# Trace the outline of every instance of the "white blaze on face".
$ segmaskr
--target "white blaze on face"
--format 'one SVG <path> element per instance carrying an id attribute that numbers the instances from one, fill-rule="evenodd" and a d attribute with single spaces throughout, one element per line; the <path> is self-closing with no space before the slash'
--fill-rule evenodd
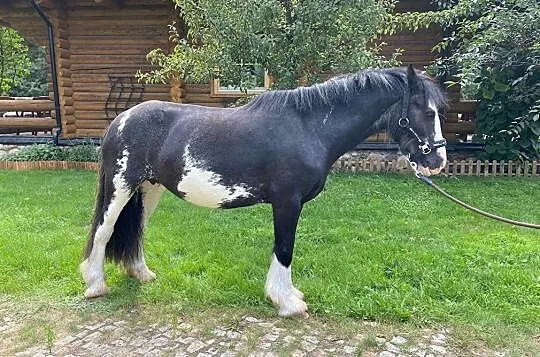
<path id="1" fill-rule="evenodd" d="M 441 147 L 436 149 L 436 153 L 442 160 L 440 167 L 435 169 L 430 169 L 419 165 L 418 169 L 423 175 L 427 176 L 440 173 L 446 165 L 447 158 L 446 151 L 446 147 Z M 444 140 L 442 132 L 442 128 L 437 108 L 433 102 L 429 100 L 428 107 L 435 112 L 434 122 L 434 141 Z"/>
<path id="2" fill-rule="evenodd" d="M 185 150 L 183 157 L 184 161 L 184 171 L 186 173 L 179 182 L 177 186 L 177 190 L 184 194 L 184 199 L 189 202 L 197 205 L 212 208 L 218 208 L 224 203 L 230 202 L 240 198 L 247 198 L 253 195 L 249 191 L 249 187 L 245 184 L 241 183 L 230 186 L 226 186 L 222 184 L 222 176 L 214 172 L 204 169 L 204 163 L 194 159 L 190 154 L 188 145 Z"/>

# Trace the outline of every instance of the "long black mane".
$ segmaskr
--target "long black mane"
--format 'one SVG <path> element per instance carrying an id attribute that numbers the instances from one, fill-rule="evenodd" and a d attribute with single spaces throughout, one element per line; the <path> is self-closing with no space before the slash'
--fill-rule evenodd
<path id="1" fill-rule="evenodd" d="M 364 89 L 377 87 L 399 92 L 404 92 L 407 87 L 406 68 L 388 68 L 386 69 L 369 69 L 354 73 L 333 77 L 324 82 L 307 87 L 300 87 L 290 90 L 273 90 L 261 94 L 244 106 L 245 109 L 252 110 L 262 109 L 267 110 L 275 110 L 285 107 L 292 107 L 300 111 L 310 110 L 322 106 L 346 104 Z M 437 108 L 444 108 L 446 104 L 446 99 L 436 82 L 426 75 L 418 73 L 425 90 L 426 97 L 433 101 Z"/>

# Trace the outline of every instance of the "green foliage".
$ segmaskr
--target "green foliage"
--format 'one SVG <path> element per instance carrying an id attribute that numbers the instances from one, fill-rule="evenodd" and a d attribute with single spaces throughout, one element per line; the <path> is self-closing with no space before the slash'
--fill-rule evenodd
<path id="1" fill-rule="evenodd" d="M 217 62 L 216 55 L 217 49 L 211 44 L 207 44 L 199 46 L 193 46 L 189 44 L 187 40 L 183 38 L 179 35 L 178 30 L 174 25 L 170 25 L 170 40 L 174 45 L 172 50 L 169 54 L 160 48 L 152 50 L 147 56 L 148 62 L 156 68 L 146 73 L 138 72 L 138 78 L 143 81 L 149 83 L 167 83 L 173 78 L 178 79 L 189 80 L 193 82 L 201 82 L 210 79 L 214 72 L 214 66 Z"/>
<path id="2" fill-rule="evenodd" d="M 50 144 L 38 144 L 36 145 L 32 145 L 21 148 L 19 151 L 2 157 L 2 160 L 11 161 L 62 161 L 64 156 L 61 148 L 57 146 Z"/>
<path id="3" fill-rule="evenodd" d="M 30 97 L 47 96 L 49 93 L 47 74 L 47 67 L 45 51 L 43 47 L 38 46 L 28 43 L 29 50 L 28 55 L 30 60 L 29 75 L 22 81 L 12 88 L 10 95 L 17 97 L 17 96 Z"/>
<path id="4" fill-rule="evenodd" d="M 90 162 L 99 162 L 99 153 L 98 149 L 94 144 L 90 143 L 84 143 L 86 144 L 76 145 L 64 148 L 65 157 L 65 161 Z"/>
<path id="5" fill-rule="evenodd" d="M 54 146 L 53 144 L 42 144 L 32 145 L 24 147 L 19 151 L 5 156 L 0 159 L 7 161 L 67 161 L 90 162 L 98 162 L 99 156 L 95 146 L 89 142 L 88 144 L 77 145 L 69 147 Z"/>
<path id="6" fill-rule="evenodd" d="M 148 56 L 149 62 L 156 66 L 155 70 L 139 76 L 145 81 L 165 82 L 174 77 L 195 81 L 205 81 L 212 77 L 219 78 L 223 85 L 232 85 L 247 89 L 253 84 L 253 68 L 265 68 L 272 77 L 274 88 L 290 88 L 316 81 L 326 72 L 349 72 L 372 66 L 395 64 L 395 56 L 388 61 L 377 54 L 381 47 L 374 40 L 379 33 L 393 4 L 392 0 L 381 1 L 369 0 L 355 1 L 347 0 L 337 1 L 315 0 L 306 1 L 276 0 L 252 0 L 240 2 L 232 0 L 174 0 L 188 29 L 186 37 L 175 29 L 170 33 L 175 46 L 170 54 L 155 49 Z"/>
<path id="7" fill-rule="evenodd" d="M 540 94 L 540 7 L 535 0 L 514 0 L 506 1 L 484 0 L 462 0 L 456 4 L 452 1 L 439 1 L 442 11 L 419 14 L 401 14 L 394 17 L 391 29 L 428 27 L 432 22 L 444 26 L 447 37 L 434 48 L 443 53 L 443 57 L 438 60 L 431 69 L 432 73 L 442 78 L 457 77 L 465 97 L 480 100 L 477 115 L 477 128 L 475 140 L 486 145 L 485 159 L 536 159 L 540 157 L 539 146 L 540 138 L 535 128 L 534 113 L 531 113 Z"/>
<path id="8" fill-rule="evenodd" d="M 513 154 L 524 160 L 533 160 L 538 157 L 538 153 L 540 152 L 540 98 L 528 111 L 524 116 L 516 118 L 510 125 L 508 129 L 500 131 L 502 134 L 506 134 L 514 144 L 513 146 L 517 146 L 521 150 L 515 150 Z"/>
<path id="9" fill-rule="evenodd" d="M 23 38 L 14 30 L 10 28 L 0 26 L 0 95 L 9 95 L 10 90 L 14 87 L 20 85 L 22 82 L 29 74 L 30 62 L 28 55 L 28 48 Z"/>

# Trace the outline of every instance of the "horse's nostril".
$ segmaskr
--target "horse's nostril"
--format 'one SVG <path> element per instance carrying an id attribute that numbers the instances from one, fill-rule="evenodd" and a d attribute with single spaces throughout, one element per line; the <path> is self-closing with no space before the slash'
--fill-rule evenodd
<path id="1" fill-rule="evenodd" d="M 433 155 L 425 158 L 425 166 L 429 168 L 430 169 L 437 169 L 443 166 L 444 166 L 446 159 L 437 155 Z"/>

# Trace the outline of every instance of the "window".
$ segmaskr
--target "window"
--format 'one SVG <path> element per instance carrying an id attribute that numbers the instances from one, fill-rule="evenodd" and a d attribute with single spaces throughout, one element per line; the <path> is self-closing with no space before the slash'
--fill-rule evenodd
<path id="1" fill-rule="evenodd" d="M 213 79 L 211 85 L 211 97 L 239 97 L 262 93 L 270 87 L 272 83 L 271 78 L 265 69 L 257 65 L 249 64 L 239 64 L 239 66 L 250 66 L 250 74 L 246 80 L 241 85 L 252 89 L 245 91 L 241 90 L 240 87 L 230 85 L 228 86 L 221 84 L 219 79 Z"/>

